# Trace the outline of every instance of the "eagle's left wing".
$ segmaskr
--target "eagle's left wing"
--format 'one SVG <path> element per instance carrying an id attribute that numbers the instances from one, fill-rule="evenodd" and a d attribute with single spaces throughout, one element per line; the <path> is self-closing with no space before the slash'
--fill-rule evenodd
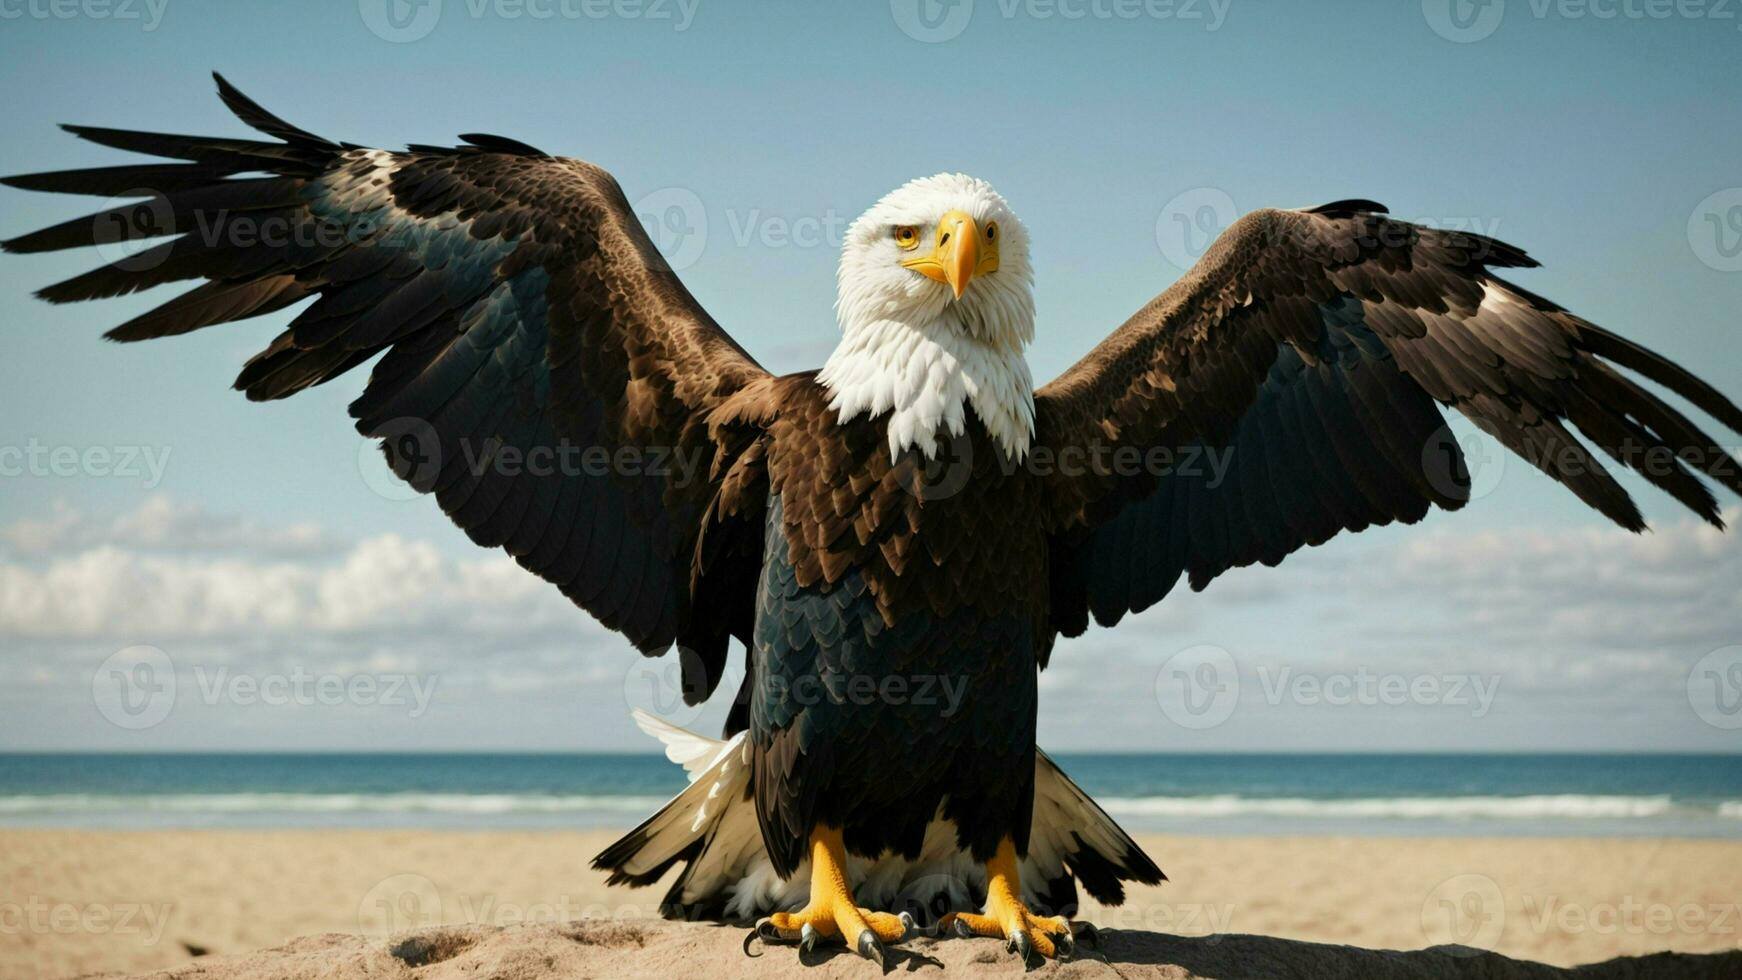
<path id="1" fill-rule="evenodd" d="M 1247 215 L 1224 232 L 1192 270 L 1036 396 L 1036 468 L 1048 474 L 1054 554 L 1052 615 L 1060 633 L 1076 636 L 1092 616 L 1104 625 L 1159 601 L 1184 573 L 1195 590 L 1233 566 L 1279 563 L 1288 553 L 1345 531 L 1422 518 L 1433 504 L 1455 510 L 1469 498 L 1469 472 L 1438 408 L 1447 404 L 1617 523 L 1636 532 L 1645 526 L 1639 510 L 1572 429 L 1715 525 L 1723 525 L 1714 498 L 1695 470 L 1742 494 L 1742 471 L 1716 441 L 1666 402 L 1614 368 L 1617 364 L 1668 388 L 1740 432 L 1742 410 L 1686 370 L 1492 274 L 1494 268 L 1536 266 L 1521 250 L 1484 236 L 1425 228 L 1389 218 L 1372 202 L 1346 201 L 1307 211 L 1264 210 Z"/>

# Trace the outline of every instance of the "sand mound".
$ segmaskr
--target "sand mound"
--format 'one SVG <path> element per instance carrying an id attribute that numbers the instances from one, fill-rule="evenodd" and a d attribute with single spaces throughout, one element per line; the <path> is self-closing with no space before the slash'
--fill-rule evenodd
<path id="1" fill-rule="evenodd" d="M 742 950 L 743 928 L 647 921 L 579 920 L 558 925 L 434 927 L 383 939 L 340 934 L 310 936 L 251 954 L 199 959 L 183 967 L 134 976 L 156 980 L 471 980 L 546 980 L 575 977 L 776 978 L 875 977 L 872 965 L 835 948 L 807 956 L 803 964 L 793 948 L 763 948 L 760 958 L 747 958 Z M 1691 980 L 1742 977 L 1742 951 L 1697 955 L 1662 953 L 1564 970 L 1455 946 L 1403 952 L 1309 943 L 1247 935 L 1188 938 L 1136 931 L 1108 930 L 1100 950 L 1082 949 L 1069 961 L 1045 964 L 1033 975 L 1062 977 L 1251 978 L 1414 980 L 1578 978 L 1582 980 Z M 998 941 L 918 938 L 890 952 L 889 975 L 1023 976 L 1023 966 Z"/>

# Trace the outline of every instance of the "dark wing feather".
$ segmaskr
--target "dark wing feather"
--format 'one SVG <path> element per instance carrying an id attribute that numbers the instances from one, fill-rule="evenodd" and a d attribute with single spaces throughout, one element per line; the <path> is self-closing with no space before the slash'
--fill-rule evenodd
<path id="1" fill-rule="evenodd" d="M 1056 455 L 1077 446 L 1100 465 L 1057 468 L 1048 488 L 1054 537 L 1053 617 L 1060 632 L 1075 636 L 1092 616 L 1104 625 L 1159 601 L 1183 574 L 1196 590 L 1227 569 L 1257 562 L 1273 565 L 1301 546 L 1322 543 L 1341 531 L 1421 519 L 1432 506 L 1458 509 L 1470 496 L 1469 467 L 1439 408 L 1452 406 L 1501 446 L 1524 457 L 1620 526 L 1637 531 L 1645 525 L 1635 504 L 1579 437 L 1635 470 L 1707 521 L 1723 526 L 1715 497 L 1698 473 L 1742 494 L 1742 469 L 1716 441 L 1668 403 L 1614 368 L 1619 365 L 1669 389 L 1732 429 L 1742 431 L 1742 410 L 1685 369 L 1494 275 L 1493 269 L 1537 264 L 1517 248 L 1484 236 L 1429 229 L 1390 219 L 1372 202 L 1351 199 L 1307 211 L 1256 211 L 1227 230 L 1191 272 L 1143 309 L 1072 369 L 1037 393 L 1037 444 Z M 1164 454 L 1136 468 L 1107 465 L 1120 446 Z"/>
<path id="2" fill-rule="evenodd" d="M 235 384 L 253 400 L 281 398 L 329 380 L 383 353 L 352 411 L 362 434 L 381 439 L 393 469 L 427 493 L 479 544 L 503 548 L 647 653 L 684 645 L 709 689 L 721 673 L 728 634 L 748 634 L 756 563 L 740 549 L 714 550 L 719 565 L 697 565 L 705 513 L 761 523 L 759 505 L 715 500 L 744 440 L 725 430 L 710 432 L 709 413 L 726 398 L 767 376 L 703 311 L 659 258 L 611 175 L 582 161 L 554 158 L 507 138 L 471 134 L 466 147 L 390 153 L 326 141 L 269 113 L 220 78 L 220 97 L 244 122 L 278 141 L 195 137 L 90 127 L 67 129 L 98 144 L 178 160 L 7 178 L 11 186 L 64 193 L 121 194 L 139 200 L 5 242 L 8 251 L 29 252 L 156 238 L 162 243 L 40 292 L 55 303 L 120 295 L 167 282 L 199 279 L 203 284 L 110 331 L 112 340 L 154 339 L 270 312 L 313 297 L 284 332 L 243 368 Z M 651 451 L 683 454 L 695 477 L 668 462 L 656 470 Z"/>

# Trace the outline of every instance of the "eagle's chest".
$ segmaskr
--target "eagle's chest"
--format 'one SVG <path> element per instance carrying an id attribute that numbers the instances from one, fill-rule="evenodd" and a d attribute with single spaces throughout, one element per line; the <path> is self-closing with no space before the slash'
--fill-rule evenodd
<path id="1" fill-rule="evenodd" d="M 783 591 L 798 589 L 826 593 L 845 588 L 871 604 L 887 627 L 915 618 L 945 619 L 963 609 L 1024 620 L 1038 637 L 1045 634 L 1048 564 L 1047 536 L 1041 519 L 1042 484 L 1031 468 L 1010 457 L 971 413 L 963 435 L 943 438 L 939 454 L 929 459 L 911 450 L 890 458 L 884 420 L 859 418 L 843 424 L 824 412 L 776 429 L 769 454 L 771 505 L 763 560 Z"/>
<path id="2" fill-rule="evenodd" d="M 963 690 L 1033 685 L 1039 644 L 1045 642 L 1046 552 L 1029 474 L 1000 455 L 983 431 L 962 436 L 931 462 L 909 455 L 890 461 L 877 425 L 786 432 L 791 443 L 771 449 L 771 488 L 754 638 L 762 698 L 754 708 L 768 728 L 781 728 L 808 716 L 808 724 L 847 723 L 933 732 L 962 723 Z M 1032 695 L 986 701 L 1024 710 Z M 973 719 L 973 723 L 999 724 L 1001 719 Z"/>

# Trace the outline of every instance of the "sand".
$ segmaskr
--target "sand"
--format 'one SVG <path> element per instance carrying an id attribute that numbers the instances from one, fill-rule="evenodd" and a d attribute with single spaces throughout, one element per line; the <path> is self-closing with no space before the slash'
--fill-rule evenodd
<path id="1" fill-rule="evenodd" d="M 689 924 L 582 919 L 555 925 L 429 927 L 386 939 L 340 934 L 304 937 L 275 948 L 232 957 L 207 957 L 170 970 L 134 975 L 140 980 L 480 980 L 552 980 L 575 977 L 635 977 L 779 980 L 879 976 L 876 966 L 842 950 L 772 950 L 747 958 L 736 929 Z M 1658 980 L 1733 980 L 1742 970 L 1742 952 L 1711 954 L 1664 953 L 1563 970 L 1452 945 L 1419 951 L 1382 951 L 1244 935 L 1188 939 L 1141 931 L 1107 930 L 1093 948 L 1082 948 L 1065 959 L 1027 967 L 994 940 L 915 938 L 887 952 L 882 975 L 983 976 L 1203 980 L 1286 977 L 1292 980 Z"/>
<path id="2" fill-rule="evenodd" d="M 776 976 L 799 963 L 789 948 L 747 961 L 738 950 L 743 930 L 656 921 L 660 889 L 609 889 L 585 864 L 612 834 L 388 831 L 170 831 L 156 832 L 0 831 L 0 977 L 57 977 L 184 967 L 175 974 L 218 980 L 312 976 L 520 977 L 649 975 Z M 1736 950 L 1742 937 L 1742 843 L 1672 840 L 1251 838 L 1144 836 L 1144 845 L 1174 880 L 1157 888 L 1137 890 L 1121 909 L 1086 907 L 1081 917 L 1110 929 L 1103 953 L 1125 976 L 1264 976 L 1263 962 L 1302 976 L 1335 975 L 1341 969 L 1378 976 L 1542 975 L 1494 957 L 1423 953 L 1402 958 L 1350 961 L 1365 954 L 1304 943 L 1409 951 L 1453 943 L 1510 957 L 1564 966 L 1665 951 L 1708 953 Z M 954 973 L 998 971 L 1015 966 L 995 940 L 916 940 L 898 973 L 944 966 Z M 1604 976 L 1742 975 L 1742 952 L 1726 958 L 1614 964 Z M 863 974 L 851 957 L 837 957 L 804 976 Z M 1063 969 L 1065 975 L 1105 975 L 1109 965 L 1088 954 Z"/>

